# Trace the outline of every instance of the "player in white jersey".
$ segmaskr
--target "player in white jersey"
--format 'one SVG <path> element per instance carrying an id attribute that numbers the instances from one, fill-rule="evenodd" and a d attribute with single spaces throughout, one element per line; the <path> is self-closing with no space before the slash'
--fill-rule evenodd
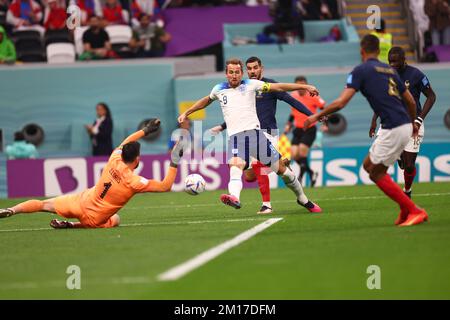
<path id="1" fill-rule="evenodd" d="M 178 121 L 183 122 L 190 114 L 205 108 L 215 100 L 219 101 L 230 138 L 228 146 L 228 154 L 230 170 L 230 180 L 228 186 L 229 194 L 221 195 L 221 201 L 225 204 L 238 209 L 242 206 L 239 199 L 242 188 L 242 178 L 243 170 L 247 168 L 252 159 L 256 159 L 269 167 L 280 176 L 288 188 L 296 194 L 298 204 L 302 205 L 311 212 L 322 212 L 321 208 L 307 198 L 296 176 L 280 159 L 280 155 L 276 149 L 261 131 L 256 109 L 256 92 L 306 90 L 312 95 L 317 95 L 318 91 L 314 86 L 302 84 L 274 83 L 268 83 L 257 80 L 242 80 L 243 74 L 243 63 L 238 59 L 231 59 L 226 62 L 226 72 L 227 82 L 216 85 L 212 90 L 210 94 L 197 101 L 191 108 L 179 116 Z"/>

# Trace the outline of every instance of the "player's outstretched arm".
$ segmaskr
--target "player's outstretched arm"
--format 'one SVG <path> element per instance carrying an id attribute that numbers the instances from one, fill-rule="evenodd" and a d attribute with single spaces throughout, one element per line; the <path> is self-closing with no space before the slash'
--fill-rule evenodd
<path id="1" fill-rule="evenodd" d="M 315 86 L 310 85 L 306 84 L 290 83 L 270 83 L 270 85 L 268 89 L 268 91 L 273 92 L 294 91 L 303 89 L 308 91 L 312 96 L 317 95 L 319 95 L 319 92 Z"/>
<path id="2" fill-rule="evenodd" d="M 334 113 L 344 108 L 352 98 L 356 92 L 356 90 L 352 88 L 345 88 L 342 92 L 340 96 L 326 107 L 319 113 L 317 113 L 307 118 L 304 123 L 304 128 L 305 130 L 310 127 L 312 123 L 316 122 L 330 114 Z"/>
<path id="3" fill-rule="evenodd" d="M 308 116 L 312 115 L 313 113 L 302 103 L 294 98 L 289 94 L 285 92 L 279 92 L 277 96 L 279 100 L 280 100 L 284 101 L 297 110 L 302 113 Z"/>
<path id="4" fill-rule="evenodd" d="M 187 141 L 180 139 L 173 148 L 171 152 L 171 161 L 169 169 L 167 174 L 162 181 L 154 180 L 150 180 L 147 185 L 147 186 L 143 192 L 169 192 L 171 189 L 176 177 L 177 173 L 177 168 L 182 156 L 186 149 L 188 145 Z"/>
<path id="5" fill-rule="evenodd" d="M 182 114 L 178 117 L 178 122 L 180 123 L 184 122 L 189 115 L 197 111 L 205 108 L 209 105 L 210 105 L 213 100 L 208 96 L 205 96 L 199 100 L 192 106 Z"/>
<path id="6" fill-rule="evenodd" d="M 127 137 L 120 145 L 121 146 L 128 143 L 136 141 L 153 132 L 157 131 L 160 126 L 161 123 L 159 119 L 154 119 L 150 121 L 149 121 L 143 129 L 139 130 L 132 134 Z"/>

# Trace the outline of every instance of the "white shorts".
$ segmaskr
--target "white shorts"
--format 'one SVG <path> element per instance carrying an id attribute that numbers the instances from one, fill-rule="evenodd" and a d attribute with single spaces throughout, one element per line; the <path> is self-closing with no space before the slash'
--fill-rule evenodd
<path id="1" fill-rule="evenodd" d="M 264 136 L 265 136 L 275 148 L 279 153 L 278 147 L 278 143 L 279 137 L 278 135 L 272 135 L 268 133 L 265 131 L 263 131 Z M 252 157 L 250 162 L 248 165 L 249 170 L 251 167 L 252 169 L 252 163 L 253 161 L 257 161 L 258 160 Z"/>
<path id="2" fill-rule="evenodd" d="M 373 164 L 382 164 L 388 167 L 396 162 L 400 157 L 402 153 L 409 141 L 411 137 L 412 133 L 412 124 L 408 123 L 392 129 L 385 129 L 379 128 L 377 136 L 371 147 L 369 151 L 369 158 Z"/>
<path id="3" fill-rule="evenodd" d="M 278 144 L 279 136 L 277 135 L 272 135 L 264 131 L 265 132 L 263 132 L 265 136 L 277 150 L 278 151 L 279 151 L 278 148 Z"/>
<path id="4" fill-rule="evenodd" d="M 423 140 L 424 136 L 424 124 L 422 124 L 419 129 L 419 131 L 417 139 L 415 139 L 412 137 L 411 136 L 410 140 L 404 150 L 404 151 L 412 153 L 418 153 L 420 150 L 420 146 Z"/>

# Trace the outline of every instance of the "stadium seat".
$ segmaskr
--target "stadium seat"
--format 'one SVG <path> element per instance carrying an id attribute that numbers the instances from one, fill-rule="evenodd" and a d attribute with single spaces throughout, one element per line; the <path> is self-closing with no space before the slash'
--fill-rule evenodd
<path id="1" fill-rule="evenodd" d="M 34 62 L 45 61 L 45 54 L 42 43 L 42 39 L 41 35 L 38 31 L 34 30 L 23 30 L 19 31 L 15 31 L 12 35 L 12 38 L 15 44 L 17 55 L 17 59 L 24 62 Z"/>
<path id="2" fill-rule="evenodd" d="M 90 27 L 86 26 L 76 27 L 74 34 L 74 39 L 75 47 L 77 55 L 81 55 L 83 52 L 83 44 L 82 39 L 84 32 Z"/>
<path id="3" fill-rule="evenodd" d="M 132 37 L 132 30 L 129 26 L 123 25 L 110 25 L 105 28 L 105 29 L 108 34 L 109 35 L 111 44 L 128 44 Z"/>
<path id="4" fill-rule="evenodd" d="M 60 30 L 48 30 L 45 35 L 45 41 L 44 41 L 46 46 L 53 43 L 61 43 L 63 42 L 68 43 L 72 42 L 70 34 L 68 30 L 67 29 L 64 29 Z"/>
<path id="5" fill-rule="evenodd" d="M 39 31 L 35 30 L 15 30 L 12 35 L 12 39 L 16 40 L 16 41 L 20 39 L 41 39 L 41 35 Z"/>
<path id="6" fill-rule="evenodd" d="M 42 46 L 42 40 L 41 35 L 38 31 L 32 30 L 25 30 L 21 31 L 15 31 L 12 35 L 12 39 L 14 42 L 17 51 L 36 48 L 41 48 Z"/>
<path id="7" fill-rule="evenodd" d="M 71 43 L 53 43 L 48 45 L 46 50 L 47 52 L 47 60 L 49 64 L 62 63 L 71 63 L 75 62 L 75 57 L 76 55 L 75 50 L 75 46 Z"/>
<path id="8" fill-rule="evenodd" d="M 133 55 L 129 47 L 129 42 L 132 37 L 132 30 L 129 26 L 123 25 L 113 25 L 105 27 L 105 29 L 109 36 L 110 37 L 110 41 L 112 45 L 112 49 L 122 58 L 131 58 Z"/>
<path id="9" fill-rule="evenodd" d="M 35 49 L 29 49 L 18 51 L 17 52 L 17 59 L 18 61 L 27 62 L 45 62 L 46 60 L 45 54 L 41 48 L 37 48 Z"/>

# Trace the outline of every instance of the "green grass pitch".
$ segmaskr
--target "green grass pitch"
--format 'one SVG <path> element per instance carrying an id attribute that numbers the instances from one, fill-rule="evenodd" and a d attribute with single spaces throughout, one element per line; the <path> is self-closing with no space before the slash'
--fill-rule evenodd
<path id="1" fill-rule="evenodd" d="M 255 215 L 260 205 L 260 195 L 256 189 L 244 190 L 241 198 L 244 208 L 237 210 L 222 205 L 218 199 L 221 191 L 206 192 L 198 196 L 190 196 L 184 193 L 150 194 L 136 196 L 121 212 L 122 226 L 112 229 L 82 230 L 53 230 L 48 225 L 53 215 L 46 213 L 22 215 L 0 220 L 0 299 L 430 299 L 450 299 L 450 183 L 414 184 L 414 200 L 428 211 L 431 220 L 423 225 L 400 229 L 392 225 L 398 214 L 397 206 L 373 186 L 364 186 L 306 189 L 308 196 L 323 208 L 324 214 L 310 214 L 296 204 L 290 191 L 286 189 L 271 190 L 275 213 L 267 216 Z M 281 221 L 176 281 L 157 282 L 157 275 L 247 230 L 271 217 L 283 217 Z M 81 269 L 81 290 L 68 290 L 66 286 L 68 265 L 78 265 Z M 368 290 L 367 285 L 367 267 L 375 264 L 381 269 L 381 290 Z M 10 206 L 18 200 L 0 200 L 0 207 Z"/>

